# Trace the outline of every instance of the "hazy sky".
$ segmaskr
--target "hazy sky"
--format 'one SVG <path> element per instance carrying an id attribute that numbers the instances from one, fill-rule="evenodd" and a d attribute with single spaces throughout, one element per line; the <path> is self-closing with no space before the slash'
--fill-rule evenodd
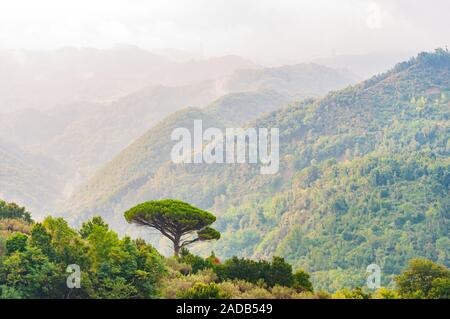
<path id="1" fill-rule="evenodd" d="M 265 62 L 284 61 L 296 61 L 332 55 L 386 52 L 429 50 L 450 44 L 450 1 L 445 0 L 219 0 L 45 0 L 0 0 L 0 48 L 46 49 L 68 46 L 105 48 L 120 44 L 132 44 L 148 49 L 174 48 L 210 56 L 234 54 Z"/>

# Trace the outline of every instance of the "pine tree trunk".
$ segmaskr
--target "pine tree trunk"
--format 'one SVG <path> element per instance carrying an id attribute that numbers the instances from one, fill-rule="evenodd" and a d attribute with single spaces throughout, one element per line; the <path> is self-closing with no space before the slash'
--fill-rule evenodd
<path id="1" fill-rule="evenodd" d="M 175 257 L 179 257 L 180 245 L 181 236 L 176 236 L 174 242 L 173 241 L 174 251 L 174 255 Z"/>
<path id="2" fill-rule="evenodd" d="M 175 245 L 174 243 L 174 255 L 175 257 L 179 257 L 179 251 L 180 249 L 179 245 Z"/>

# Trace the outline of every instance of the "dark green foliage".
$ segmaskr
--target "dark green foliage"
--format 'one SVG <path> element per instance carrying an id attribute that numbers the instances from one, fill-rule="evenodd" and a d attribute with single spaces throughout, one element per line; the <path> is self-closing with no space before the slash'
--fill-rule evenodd
<path id="1" fill-rule="evenodd" d="M 44 255 L 40 249 L 32 247 L 26 247 L 22 250 L 17 250 L 2 260 L 0 270 L 0 280 L 1 298 L 63 298 L 66 291 L 65 284 L 66 275 L 59 266 L 52 262 Z"/>
<path id="2" fill-rule="evenodd" d="M 82 238 L 87 239 L 98 227 L 108 229 L 109 227 L 100 216 L 96 216 L 87 222 L 84 222 L 79 232 Z"/>
<path id="3" fill-rule="evenodd" d="M 199 271 L 205 269 L 211 269 L 215 266 L 213 262 L 215 258 L 214 256 L 207 258 L 203 258 L 199 256 L 193 254 L 189 252 L 187 248 L 182 248 L 180 252 L 179 261 L 186 264 L 190 265 L 192 268 L 192 273 L 196 274 Z"/>
<path id="4" fill-rule="evenodd" d="M 429 292 L 428 297 L 434 299 L 450 299 L 450 278 L 446 277 L 448 278 L 437 278 L 433 280 L 432 284 L 432 288 Z"/>
<path id="5" fill-rule="evenodd" d="M 293 275 L 293 282 L 292 287 L 298 291 L 302 291 L 313 292 L 313 286 L 310 280 L 310 275 L 303 270 L 297 270 Z"/>
<path id="6" fill-rule="evenodd" d="M 264 275 L 264 280 L 270 288 L 276 285 L 291 287 L 293 283 L 292 267 L 289 263 L 285 262 L 284 258 L 278 257 L 273 257 L 272 263 L 267 271 Z"/>
<path id="7" fill-rule="evenodd" d="M 9 255 L 15 252 L 21 252 L 25 251 L 28 238 L 28 236 L 24 234 L 20 233 L 17 233 L 9 238 L 6 242 L 6 251 L 8 255 Z"/>
<path id="8" fill-rule="evenodd" d="M 177 220 L 181 223 L 185 223 L 187 228 L 190 230 L 199 230 L 213 223 L 216 219 L 213 215 L 205 211 L 199 209 L 187 203 L 181 201 L 166 199 L 168 200 L 152 201 L 143 203 L 136 206 L 127 211 L 124 215 L 128 222 L 133 222 L 138 223 L 140 219 L 153 221 L 152 220 L 164 222 L 170 222 L 173 220 Z"/>
<path id="9" fill-rule="evenodd" d="M 26 222 L 31 223 L 32 223 L 31 214 L 23 207 L 21 207 L 14 203 L 8 203 L 4 201 L 0 200 L 0 219 L 20 219 Z"/>
<path id="10" fill-rule="evenodd" d="M 429 260 L 421 259 L 414 259 L 411 260 L 407 269 L 395 278 L 398 289 L 401 295 L 406 298 L 412 298 L 427 299 L 431 298 L 442 299 L 450 299 L 450 270 Z"/>
<path id="11" fill-rule="evenodd" d="M 165 200 L 151 201 L 140 204 L 132 208 L 124 213 L 125 217 L 128 222 L 157 229 L 163 235 L 172 241 L 175 256 L 178 256 L 180 249 L 199 241 L 206 241 L 220 238 L 220 233 L 208 226 L 215 222 L 216 217 L 207 211 L 202 210 L 182 201 L 167 199 Z M 195 232 L 198 237 L 185 239 L 185 237 L 193 234 Z"/>
<path id="12" fill-rule="evenodd" d="M 68 226 L 64 219 L 47 217 L 42 223 L 35 224 L 29 237 L 23 234 L 18 233 L 8 238 L 6 242 L 7 255 L 0 259 L 0 282 L 1 298 L 152 298 L 157 296 L 159 282 L 166 272 L 163 259 L 155 249 L 141 240 L 132 240 L 128 237 L 121 239 L 99 218 L 94 218 L 84 224 L 82 230 L 78 232 Z M 76 264 L 81 268 L 81 288 L 69 289 L 65 283 L 69 275 L 66 271 L 67 265 Z M 83 239 L 80 234 L 84 235 Z"/>
<path id="13" fill-rule="evenodd" d="M 212 240 L 216 240 L 220 239 L 220 232 L 210 227 L 205 227 L 197 233 L 199 238 L 201 241 Z"/>
<path id="14" fill-rule="evenodd" d="M 272 287 L 276 285 L 292 287 L 294 280 L 292 272 L 292 266 L 284 261 L 284 259 L 279 257 L 274 257 L 271 263 L 266 261 L 256 261 L 234 257 L 225 262 L 223 265 L 220 265 L 215 268 L 217 273 L 222 280 L 230 280 L 239 279 L 254 283 L 264 282 L 268 287 Z"/>
<path id="15" fill-rule="evenodd" d="M 303 270 L 299 270 L 292 274 L 292 266 L 285 262 L 284 258 L 274 257 L 271 263 L 266 261 L 255 261 L 247 259 L 234 257 L 228 260 L 224 264 L 220 264 L 213 252 L 209 258 L 203 258 L 192 254 L 186 249 L 182 249 L 180 254 L 179 261 L 186 264 L 190 265 L 194 274 L 201 270 L 208 269 L 214 270 L 222 281 L 227 280 L 243 280 L 257 284 L 262 284 L 268 287 L 279 286 L 291 287 L 300 292 L 313 292 L 313 287 L 310 281 L 310 275 Z"/>
<path id="16" fill-rule="evenodd" d="M 40 249 L 43 253 L 51 259 L 55 259 L 55 253 L 54 249 L 52 245 L 52 236 L 48 233 L 46 229 L 42 224 L 38 223 L 36 224 L 35 224 L 31 232 L 30 241 L 30 245 Z"/>
<path id="17" fill-rule="evenodd" d="M 128 237 L 119 239 L 117 234 L 111 230 L 103 223 L 98 219 L 91 221 L 87 224 L 91 225 L 89 234 L 87 238 L 87 253 L 91 275 L 86 288 L 88 294 L 94 298 L 148 298 L 154 296 L 157 292 L 156 284 L 164 273 L 164 269 L 161 257 L 155 249 L 141 240 L 133 241 Z"/>

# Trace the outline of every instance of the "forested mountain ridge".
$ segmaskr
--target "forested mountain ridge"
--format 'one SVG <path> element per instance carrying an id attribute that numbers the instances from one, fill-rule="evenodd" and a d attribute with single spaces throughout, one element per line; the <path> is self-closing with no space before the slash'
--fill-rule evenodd
<path id="1" fill-rule="evenodd" d="M 117 204 L 128 195 L 126 189 L 139 187 L 154 177 L 155 173 L 170 160 L 170 153 L 172 146 L 171 133 L 175 128 L 184 127 L 193 130 L 194 120 L 202 120 L 204 127 L 226 128 L 226 124 L 241 123 L 258 115 L 278 109 L 285 105 L 289 100 L 283 96 L 272 91 L 253 92 L 246 92 L 231 94 L 225 96 L 204 109 L 194 108 L 189 108 L 176 112 L 151 129 L 122 152 L 112 161 L 103 168 L 92 178 L 91 183 L 84 188 L 85 194 L 90 197 L 89 202 L 99 207 L 111 199 Z M 71 201 L 77 208 L 73 211 L 84 211 L 86 202 L 80 201 L 75 197 Z M 69 218 L 73 220 L 80 219 L 83 214 L 74 213 Z M 117 173 L 109 174 L 112 166 Z M 117 221 L 118 225 L 122 224 L 121 216 Z M 130 162 L 134 163 L 132 170 L 129 166 Z M 104 183 L 103 177 L 108 178 L 108 182 Z M 148 161 L 149 157 L 153 160 Z M 92 188 L 96 191 L 91 192 Z"/>
<path id="2" fill-rule="evenodd" d="M 300 63 L 300 64 L 277 67 L 258 69 L 244 69 L 236 70 L 232 75 L 227 78 L 224 86 L 227 91 L 236 92 L 267 90 L 273 90 L 286 96 L 298 99 L 321 96 L 332 90 L 345 87 L 356 82 L 357 77 L 348 71 L 342 70 L 338 70 L 313 63 Z"/>
<path id="3" fill-rule="evenodd" d="M 34 155 L 19 148 L 15 144 L 0 140 L 0 197 L 9 198 L 12 200 L 23 200 L 27 202 L 31 208 L 45 210 L 49 208 L 44 203 L 54 201 L 60 194 L 60 188 L 63 183 L 59 175 L 63 171 L 63 167 L 55 163 L 51 160 L 47 158 Z M 55 169 L 51 172 L 46 169 L 49 165 Z"/>
<path id="4" fill-rule="evenodd" d="M 250 257 L 267 257 L 276 253 L 285 257 L 297 267 L 302 267 L 312 272 L 317 287 L 341 287 L 347 284 L 361 284 L 367 265 L 375 261 L 383 268 L 385 284 L 412 257 L 423 256 L 449 265 L 448 213 L 449 209 L 449 134 L 450 54 L 443 49 L 434 53 L 423 53 L 386 73 L 347 89 L 331 93 L 322 99 L 307 100 L 249 123 L 249 126 L 280 128 L 280 172 L 273 176 L 261 176 L 257 166 L 239 165 L 176 165 L 169 162 L 159 165 L 151 176 L 143 174 L 142 163 L 153 164 L 154 157 L 142 157 L 146 148 L 132 147 L 123 151 L 121 157 L 128 156 L 127 166 L 115 167 L 116 160 L 107 165 L 97 177 L 72 199 L 71 217 L 101 214 L 109 220 L 114 220 L 114 228 L 120 225 L 120 212 L 143 200 L 171 197 L 189 201 L 218 215 L 218 228 L 223 234 L 222 240 L 213 248 L 219 256 L 229 257 L 234 254 Z M 108 176 L 116 176 L 125 167 L 136 176 L 147 176 L 137 183 L 110 184 Z M 184 118 L 191 125 L 197 114 Z M 109 187 L 107 194 L 97 191 Z"/>
<path id="5" fill-rule="evenodd" d="M 45 109 L 22 109 L 15 112 L 3 114 L 0 108 L 0 137 L 19 146 L 28 152 L 48 157 L 65 168 L 63 172 L 57 171 L 63 183 L 58 185 L 58 192 L 50 195 L 45 193 L 36 193 L 42 200 L 40 208 L 27 197 L 34 187 L 20 182 L 14 197 L 8 197 L 10 193 L 4 193 L 6 199 L 16 201 L 32 208 L 37 216 L 42 216 L 55 208 L 56 202 L 65 199 L 103 165 L 113 159 L 117 154 L 166 117 L 179 110 L 189 107 L 207 108 L 214 112 L 222 112 L 221 116 L 225 121 L 232 120 L 246 121 L 253 118 L 259 114 L 278 109 L 294 100 L 294 95 L 304 97 L 322 95 L 332 89 L 342 88 L 353 82 L 353 78 L 344 72 L 336 71 L 323 66 L 303 64 L 278 68 L 260 69 L 253 72 L 249 63 L 240 63 L 237 57 L 227 57 L 220 59 L 215 59 L 176 65 L 188 73 L 187 77 L 197 78 L 202 81 L 189 84 L 182 84 L 192 82 L 180 75 L 179 86 L 155 85 L 148 85 L 119 98 L 84 100 L 76 102 L 66 102 L 55 105 L 47 102 Z M 150 57 L 143 53 L 135 62 L 129 61 L 129 57 L 121 57 L 133 65 L 142 63 L 142 69 L 148 67 Z M 85 54 L 90 57 L 89 52 L 68 50 L 67 54 L 79 62 L 77 56 Z M 70 73 L 71 67 L 66 64 L 61 80 L 78 76 Z M 145 71 L 140 69 L 136 77 L 141 80 L 131 86 L 145 82 Z M 57 74 L 53 74 L 50 66 L 46 72 L 51 73 L 52 81 L 46 84 L 50 86 Z M 233 73 L 236 66 L 241 66 L 245 71 Z M 45 170 L 51 171 L 58 169 L 50 164 Z M 104 62 L 107 66 L 118 60 L 112 59 Z M 14 73 L 16 65 L 4 71 Z M 198 67 L 197 74 L 192 75 L 194 66 Z M 41 61 L 32 59 L 30 66 Z M 92 55 L 107 53 L 94 51 Z M 173 83 L 166 79 L 160 79 L 165 83 Z M 297 92 L 297 87 L 302 87 L 302 92 Z M 0 174 L 10 174 L 6 171 L 0 171 Z M 211 65 L 210 73 L 205 66 Z M 80 69 L 89 68 L 91 63 Z M 148 75 L 155 80 L 155 74 Z M 8 180 L 14 184 L 14 177 Z M 217 71 L 220 76 L 213 78 Z M 106 76 L 100 71 L 99 77 Z M 20 72 L 26 73 L 27 67 Z M 121 56 L 121 50 L 115 52 Z M 102 63 L 97 67 L 103 68 Z M 86 85 L 82 80 L 81 86 Z M 166 75 L 171 78 L 170 72 Z"/>

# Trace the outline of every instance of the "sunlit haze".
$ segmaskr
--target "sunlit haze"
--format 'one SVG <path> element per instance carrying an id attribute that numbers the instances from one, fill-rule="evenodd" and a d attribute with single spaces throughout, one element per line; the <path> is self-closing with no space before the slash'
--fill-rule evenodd
<path id="1" fill-rule="evenodd" d="M 443 0 L 432 1 L 404 0 L 317 0 L 313 1 L 297 0 L 270 1 L 266 0 L 200 0 L 192 1 L 158 0 L 151 1 L 141 0 L 128 1 L 122 0 L 86 0 L 72 1 L 50 0 L 20 0 L 10 1 L 0 0 L 0 48 L 27 49 L 52 49 L 65 46 L 107 48 L 122 44 L 130 44 L 154 51 L 170 48 L 187 52 L 196 56 L 204 57 L 234 54 L 262 63 L 289 63 L 336 55 L 361 54 L 376 52 L 413 52 L 447 46 L 450 41 L 450 21 L 448 17 L 450 2 Z"/>

